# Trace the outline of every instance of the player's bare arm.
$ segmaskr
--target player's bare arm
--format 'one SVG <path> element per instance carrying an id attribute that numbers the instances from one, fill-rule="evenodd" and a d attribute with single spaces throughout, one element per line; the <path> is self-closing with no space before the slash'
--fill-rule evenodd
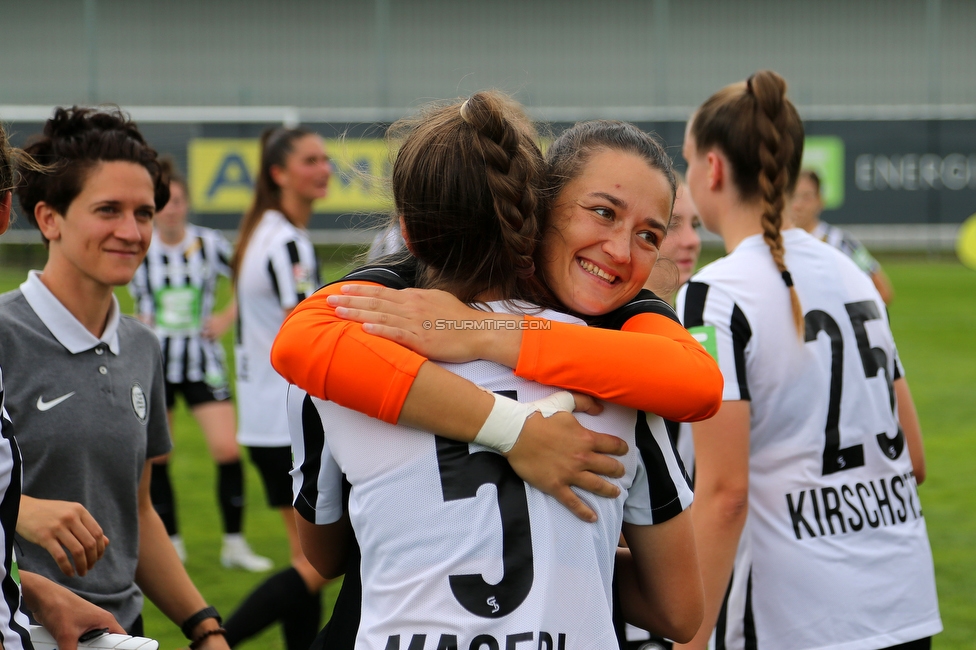
<path id="1" fill-rule="evenodd" d="M 684 647 L 695 650 L 704 650 L 714 627 L 730 579 L 739 540 L 748 512 L 750 401 L 726 401 L 717 415 L 710 420 L 693 425 L 696 465 L 695 499 L 691 511 L 705 595 L 703 620 L 699 633 Z"/>

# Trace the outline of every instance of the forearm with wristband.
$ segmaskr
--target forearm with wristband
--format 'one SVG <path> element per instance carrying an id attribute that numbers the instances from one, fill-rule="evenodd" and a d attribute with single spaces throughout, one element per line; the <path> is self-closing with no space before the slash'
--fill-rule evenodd
<path id="1" fill-rule="evenodd" d="M 570 392 L 560 391 L 534 402 L 522 403 L 499 394 L 485 390 L 493 396 L 495 401 L 490 413 L 473 441 L 504 454 L 509 452 L 516 443 L 526 420 L 537 411 L 547 418 L 560 411 L 571 412 L 575 409 L 575 400 Z"/>
<path id="2" fill-rule="evenodd" d="M 208 606 L 195 613 L 184 621 L 181 625 L 181 630 L 186 638 L 192 640 L 188 647 L 192 650 L 197 650 L 209 637 L 218 635 L 222 636 L 226 636 L 226 630 L 221 626 L 222 622 L 222 618 L 216 608 Z M 218 627 L 202 632 L 194 636 L 194 631 L 197 626 L 206 619 L 216 619 Z"/>

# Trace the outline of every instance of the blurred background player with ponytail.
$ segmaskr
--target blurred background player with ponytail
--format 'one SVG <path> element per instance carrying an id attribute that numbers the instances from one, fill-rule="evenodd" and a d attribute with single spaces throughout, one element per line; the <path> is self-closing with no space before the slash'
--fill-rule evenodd
<path id="1" fill-rule="evenodd" d="M 270 348 L 281 324 L 294 307 L 320 287 L 318 263 L 306 230 L 315 201 L 327 195 L 332 166 L 320 135 L 303 128 L 278 128 L 266 130 L 261 137 L 260 165 L 253 202 L 242 220 L 232 266 L 238 310 L 235 352 L 238 417 L 237 441 L 248 448 L 249 456 L 261 475 L 269 507 L 279 509 L 288 536 L 291 566 L 267 579 L 248 596 L 226 623 L 229 642 L 232 646 L 254 635 L 276 621 L 281 621 L 287 650 L 306 650 L 319 630 L 321 611 L 320 592 L 326 581 L 308 562 L 299 543 L 292 500 L 292 457 L 286 408 L 287 383 L 271 368 Z"/>

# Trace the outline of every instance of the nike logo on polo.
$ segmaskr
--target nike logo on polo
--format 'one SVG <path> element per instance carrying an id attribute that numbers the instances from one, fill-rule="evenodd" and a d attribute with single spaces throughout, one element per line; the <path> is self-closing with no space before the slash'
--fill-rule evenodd
<path id="1" fill-rule="evenodd" d="M 42 396 L 39 396 L 37 401 L 36 406 L 39 411 L 47 411 L 68 399 L 75 394 L 75 390 L 69 393 L 47 402 L 44 401 Z"/>

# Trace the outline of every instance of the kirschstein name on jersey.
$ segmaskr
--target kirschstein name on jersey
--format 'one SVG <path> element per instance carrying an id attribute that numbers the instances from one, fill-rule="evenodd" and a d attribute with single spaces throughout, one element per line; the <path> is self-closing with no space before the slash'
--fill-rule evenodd
<path id="1" fill-rule="evenodd" d="M 785 493 L 786 507 L 797 540 L 867 531 L 884 526 L 895 526 L 918 520 L 922 517 L 921 503 L 918 497 L 916 482 L 911 472 L 868 480 Z"/>
<path id="2" fill-rule="evenodd" d="M 489 634 L 479 634 L 470 637 L 470 642 L 462 635 L 444 633 L 440 634 L 416 633 L 409 636 L 399 634 L 390 636 L 384 650 L 497 650 L 566 650 L 572 646 L 567 645 L 567 637 L 566 633 L 535 632 L 526 632 L 496 636 Z M 401 646 L 401 635 L 405 639 Z"/>
<path id="3" fill-rule="evenodd" d="M 725 377 L 724 400 L 750 402 L 749 463 L 749 512 L 737 554 L 733 577 L 716 631 L 717 647 L 739 650 L 750 647 L 784 650 L 877 650 L 932 635 L 941 629 L 930 548 L 905 438 L 897 419 L 893 382 L 900 376 L 896 349 L 883 304 L 869 277 L 841 252 L 796 229 L 783 231 L 786 259 L 804 314 L 802 331 L 798 331 L 791 314 L 789 294 L 760 234 L 745 239 L 728 255 L 704 268 L 679 292 L 678 309 L 686 326 L 707 336 Z"/>

